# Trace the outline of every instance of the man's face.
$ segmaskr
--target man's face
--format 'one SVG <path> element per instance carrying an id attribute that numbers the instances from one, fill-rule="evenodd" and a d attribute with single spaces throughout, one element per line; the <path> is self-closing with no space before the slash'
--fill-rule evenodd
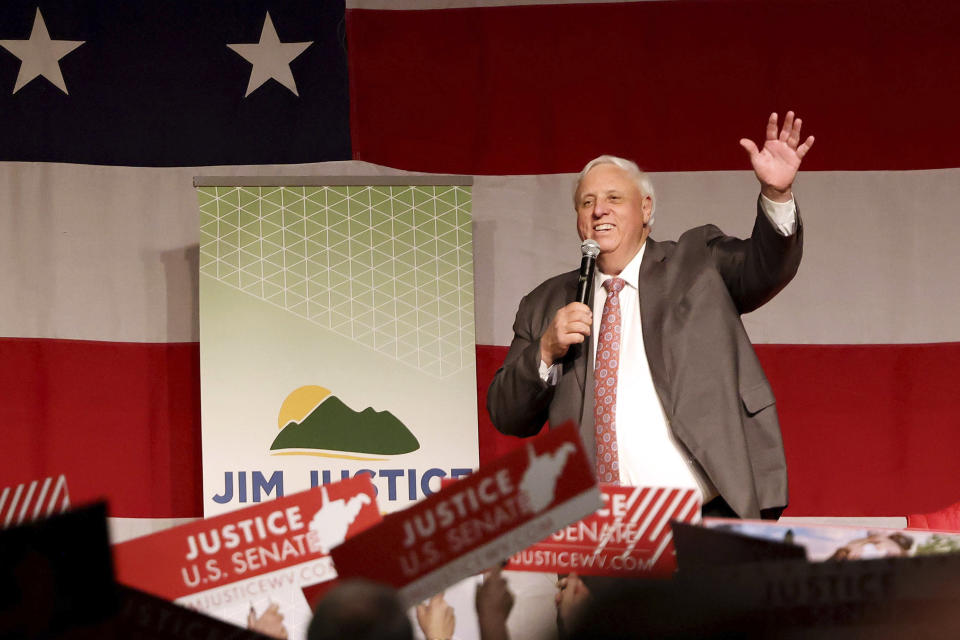
<path id="1" fill-rule="evenodd" d="M 621 271 L 637 252 L 649 233 L 648 223 L 652 213 L 652 199 L 648 196 L 642 196 L 636 184 L 624 170 L 612 164 L 600 164 L 591 169 L 582 181 L 576 195 L 578 232 L 582 240 L 590 238 L 598 242 L 601 252 L 597 262 L 604 273 L 615 275 Z"/>

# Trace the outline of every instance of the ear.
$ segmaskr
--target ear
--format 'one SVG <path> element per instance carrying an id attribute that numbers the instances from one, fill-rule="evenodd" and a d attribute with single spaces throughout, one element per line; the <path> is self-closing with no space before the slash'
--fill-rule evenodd
<path id="1" fill-rule="evenodd" d="M 641 207 L 643 215 L 643 225 L 648 226 L 650 221 L 652 217 L 653 206 L 653 202 L 651 196 L 647 195 L 642 198 Z"/>

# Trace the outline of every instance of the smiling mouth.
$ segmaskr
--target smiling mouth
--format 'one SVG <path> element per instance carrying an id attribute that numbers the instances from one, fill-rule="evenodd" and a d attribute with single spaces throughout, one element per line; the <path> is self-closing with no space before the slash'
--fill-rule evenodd
<path id="1" fill-rule="evenodd" d="M 594 231 L 599 232 L 608 231 L 613 229 L 615 225 L 609 224 L 601 224 L 593 227 Z"/>

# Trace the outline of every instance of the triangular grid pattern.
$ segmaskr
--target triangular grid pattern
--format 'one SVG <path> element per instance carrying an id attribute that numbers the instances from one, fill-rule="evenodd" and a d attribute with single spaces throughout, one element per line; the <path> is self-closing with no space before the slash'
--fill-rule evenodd
<path id="1" fill-rule="evenodd" d="M 207 187 L 198 189 L 200 212 L 200 272 L 420 370 L 443 378 L 475 362 L 474 332 L 471 197 L 469 188 L 454 186 L 338 186 L 329 187 Z"/>

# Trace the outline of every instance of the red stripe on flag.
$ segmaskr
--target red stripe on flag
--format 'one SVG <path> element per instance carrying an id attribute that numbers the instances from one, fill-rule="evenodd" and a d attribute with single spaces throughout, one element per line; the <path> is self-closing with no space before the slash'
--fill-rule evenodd
<path id="1" fill-rule="evenodd" d="M 960 361 L 960 342 L 916 345 L 755 345 L 776 395 L 788 462 L 791 503 L 786 516 L 896 516 L 933 510 L 960 500 L 960 488 L 956 481 L 956 451 L 960 450 L 960 412 L 956 410 L 955 363 Z M 486 387 L 506 355 L 507 347 L 479 346 L 478 351 L 481 463 L 486 455 L 496 455 L 523 442 L 495 432 L 485 408 Z"/>
<path id="2" fill-rule="evenodd" d="M 479 457 L 480 465 L 484 465 L 509 452 L 524 445 L 527 440 L 502 434 L 493 426 L 486 408 L 487 392 L 490 383 L 499 367 L 503 364 L 507 351 L 507 347 L 478 345 L 476 349 L 477 390 L 478 396 L 478 423 Z"/>
<path id="3" fill-rule="evenodd" d="M 202 515 L 199 413 L 198 345 L 93 342 L 32 339 L 0 339 L 0 384 L 4 390 L 0 421 L 4 426 L 4 464 L 0 469 L 0 488 L 65 473 L 73 504 L 106 495 L 114 517 L 193 517 Z M 960 499 L 955 476 L 955 453 L 960 447 L 960 412 L 956 411 L 953 370 L 960 357 L 960 342 L 917 345 L 756 345 L 777 397 L 790 471 L 791 504 L 787 515 L 889 516 L 933 511 Z M 524 441 L 497 433 L 485 409 L 487 386 L 506 355 L 506 346 L 477 346 L 477 365 L 481 464 L 521 445 Z"/>
<path id="4" fill-rule="evenodd" d="M 109 499 L 110 515 L 122 517 L 190 517 L 202 515 L 199 392 L 199 351 L 197 343 L 156 344 L 0 338 L 0 386 L 4 391 L 4 401 L 0 405 L 0 424 L 4 425 L 4 463 L 0 469 L 0 487 L 65 474 L 73 504 L 105 496 Z"/>
<path id="5" fill-rule="evenodd" d="M 603 152 L 632 157 L 650 171 L 749 169 L 739 138 L 762 139 L 764 119 L 770 110 L 796 109 L 821 141 L 804 166 L 806 170 L 922 169 L 960 166 L 960 128 L 946 126 L 930 113 L 949 114 L 960 110 L 960 95 L 947 70 L 958 51 L 956 36 L 947 25 L 960 23 L 960 5 L 952 0 L 912 3 L 873 0 L 794 0 L 778 2 L 711 0 L 552 6 L 493 7 L 426 11 L 347 10 L 351 76 L 351 122 L 354 158 L 403 169 L 468 174 L 533 174 L 578 171 L 587 160 Z"/>
<path id="6" fill-rule="evenodd" d="M 956 453 L 960 448 L 960 414 L 957 410 L 956 364 L 960 359 L 960 342 L 911 345 L 756 345 L 756 349 L 776 394 L 789 468 L 791 504 L 785 515 L 898 516 L 937 509 L 960 500 L 956 469 Z"/>

